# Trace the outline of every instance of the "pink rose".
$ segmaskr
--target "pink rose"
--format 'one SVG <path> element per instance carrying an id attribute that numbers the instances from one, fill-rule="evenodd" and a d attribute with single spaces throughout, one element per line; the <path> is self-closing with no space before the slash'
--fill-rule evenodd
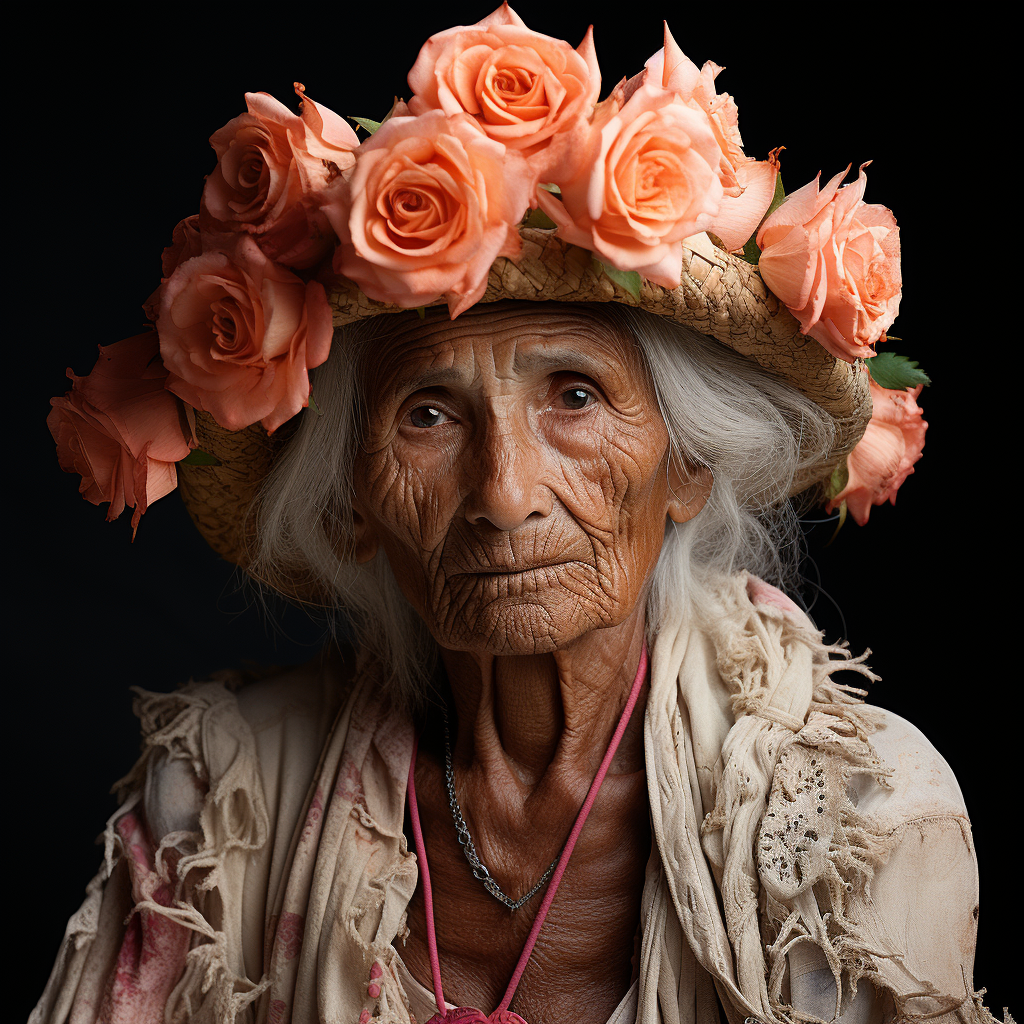
<path id="1" fill-rule="evenodd" d="M 162 270 L 161 285 L 147 299 L 142 305 L 148 319 L 155 322 L 158 316 L 162 286 L 180 264 L 203 253 L 203 239 L 199 225 L 199 215 L 194 214 L 178 223 L 173 230 L 171 244 L 163 249 L 161 261 Z"/>
<path id="2" fill-rule="evenodd" d="M 301 117 L 294 114 L 280 102 L 265 93 L 246 93 L 248 112 L 233 119 L 209 139 L 218 157 L 218 165 L 208 179 L 201 199 L 203 230 L 244 231 L 254 234 L 262 250 L 273 260 L 297 268 L 311 268 L 327 254 L 334 240 L 316 200 L 328 183 L 351 168 L 358 141 L 353 130 L 337 115 L 304 96 L 304 87 L 296 82 L 296 91 L 302 100 Z"/>
<path id="3" fill-rule="evenodd" d="M 195 214 L 179 222 L 173 230 L 171 244 L 163 250 L 161 261 L 162 278 L 167 279 L 181 263 L 201 254 L 203 249 L 199 224 L 199 215 Z"/>
<path id="4" fill-rule="evenodd" d="M 528 207 L 532 185 L 524 158 L 483 134 L 466 114 L 449 117 L 435 109 L 417 117 L 393 116 L 360 146 L 350 183 L 324 209 L 341 241 L 334 257 L 334 270 L 355 282 L 368 297 L 408 308 L 422 306 L 446 296 L 453 319 L 483 296 L 490 266 L 498 256 L 517 256 L 521 245 L 517 226 Z"/>
<path id="5" fill-rule="evenodd" d="M 882 505 L 887 500 L 894 505 L 897 490 L 914 470 L 914 465 L 922 455 L 927 426 L 916 400 L 921 391 L 921 386 L 903 391 L 885 389 L 869 381 L 873 405 L 871 419 L 863 436 L 848 457 L 849 480 L 842 491 L 829 502 L 826 508 L 830 512 L 844 501 L 857 523 L 863 526 L 868 522 L 871 505 Z"/>
<path id="6" fill-rule="evenodd" d="M 258 420 L 271 432 L 307 405 L 310 390 L 307 371 L 327 359 L 332 336 L 331 313 L 323 286 L 317 282 L 306 283 L 268 259 L 250 238 L 242 236 L 234 253 L 206 252 L 181 264 L 162 287 L 157 325 L 162 356 L 171 375 L 167 387 L 190 405 L 208 412 L 226 429 L 239 430 Z"/>
<path id="7" fill-rule="evenodd" d="M 838 188 L 850 167 L 833 178 L 822 191 L 817 190 L 820 176 L 791 195 L 760 227 L 756 241 L 762 251 L 758 266 L 764 282 L 799 320 L 802 332 L 816 339 L 833 355 L 852 363 L 856 358 L 870 358 L 874 353 L 871 346 L 882 338 L 897 316 L 902 290 L 899 231 L 892 213 L 885 206 L 865 204 L 862 199 L 867 183 L 863 164 L 856 182 Z"/>
<path id="8" fill-rule="evenodd" d="M 136 508 L 132 520 L 133 533 L 149 504 L 170 492 L 177 484 L 175 463 L 188 455 L 190 449 L 182 404 L 164 387 L 168 372 L 160 362 L 156 333 L 149 332 L 99 349 L 100 356 L 91 373 L 78 378 L 68 369 L 74 387 L 62 397 L 52 398 L 47 423 L 57 445 L 58 462 L 64 471 L 81 474 L 80 493 L 94 504 L 109 502 L 107 521 L 115 520 L 127 505 Z"/>
<path id="9" fill-rule="evenodd" d="M 683 239 L 711 227 L 722 203 L 723 187 L 718 174 L 721 153 L 706 113 L 687 101 L 671 80 L 671 68 L 666 66 L 662 78 L 647 69 L 640 78 L 620 87 L 596 110 L 588 149 L 581 171 L 573 180 L 561 183 L 561 201 L 543 190 L 538 190 L 539 205 L 557 225 L 559 236 L 585 248 L 619 270 L 636 272 L 669 289 L 680 284 Z"/>
<path id="10" fill-rule="evenodd" d="M 418 115 L 437 108 L 450 115 L 464 112 L 474 118 L 481 130 L 491 138 L 530 157 L 531 167 L 543 182 L 563 176 L 586 132 L 586 123 L 599 96 L 601 82 L 591 28 L 576 51 L 566 42 L 530 30 L 506 3 L 474 26 L 459 26 L 434 35 L 424 44 L 407 79 L 414 94 L 409 103 L 410 112 Z"/>
<path id="11" fill-rule="evenodd" d="M 708 60 L 699 71 L 678 47 L 666 23 L 664 30 L 664 47 L 645 63 L 648 73 L 668 89 L 672 89 L 690 106 L 706 114 L 720 151 L 716 169 L 723 187 L 723 194 L 719 209 L 708 229 L 718 236 L 727 250 L 733 252 L 741 250 L 759 225 L 774 197 L 778 164 L 773 153 L 767 161 L 758 161 L 744 155 L 738 124 L 738 108 L 728 93 L 718 94 L 714 82 L 724 68 Z"/>

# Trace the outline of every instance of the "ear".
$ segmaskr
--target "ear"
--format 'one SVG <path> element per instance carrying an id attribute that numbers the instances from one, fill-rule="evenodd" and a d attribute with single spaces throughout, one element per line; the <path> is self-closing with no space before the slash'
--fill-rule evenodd
<path id="1" fill-rule="evenodd" d="M 377 552 L 379 545 L 379 539 L 376 529 L 355 503 L 353 503 L 352 515 L 353 519 L 353 539 L 352 556 L 357 563 L 365 563 L 373 559 Z"/>
<path id="2" fill-rule="evenodd" d="M 711 492 L 713 484 L 713 475 L 706 466 L 691 466 L 684 458 L 673 452 L 670 457 L 668 472 L 669 493 L 668 514 L 675 523 L 684 523 L 694 518 L 704 506 Z"/>

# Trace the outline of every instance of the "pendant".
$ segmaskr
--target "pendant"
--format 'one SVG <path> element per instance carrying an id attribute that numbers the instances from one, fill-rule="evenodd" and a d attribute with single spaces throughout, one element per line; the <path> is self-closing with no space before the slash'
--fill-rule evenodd
<path id="1" fill-rule="evenodd" d="M 488 1016 L 478 1009 L 471 1007 L 458 1007 L 445 1012 L 436 1014 L 428 1020 L 426 1024 L 528 1024 L 525 1020 L 517 1014 L 509 1010 L 497 1010 Z"/>

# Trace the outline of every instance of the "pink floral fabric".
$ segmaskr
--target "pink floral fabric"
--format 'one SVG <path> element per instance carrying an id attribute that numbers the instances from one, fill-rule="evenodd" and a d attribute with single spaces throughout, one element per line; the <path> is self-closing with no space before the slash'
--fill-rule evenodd
<path id="1" fill-rule="evenodd" d="M 135 907 L 129 919 L 113 973 L 109 977 L 98 1019 L 106 1024 L 164 1024 L 164 1010 L 170 993 L 183 971 L 190 940 L 190 930 L 147 905 L 154 904 L 164 907 L 172 907 L 175 878 L 168 859 L 164 861 L 165 871 L 158 871 L 154 847 L 138 814 L 133 811 L 120 818 L 115 827 L 127 861 Z"/>

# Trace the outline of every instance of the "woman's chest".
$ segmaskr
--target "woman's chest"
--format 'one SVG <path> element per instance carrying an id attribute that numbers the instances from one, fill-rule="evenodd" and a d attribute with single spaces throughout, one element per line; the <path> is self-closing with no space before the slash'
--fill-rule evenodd
<path id="1" fill-rule="evenodd" d="M 531 1024 L 554 1024 L 571 1020 L 580 1024 L 607 1024 L 630 991 L 638 973 L 640 910 L 644 876 L 642 863 L 636 871 L 625 870 L 598 880 L 590 870 L 567 871 L 529 956 L 523 957 L 541 901 L 541 894 L 519 911 L 509 912 L 482 889 L 444 896 L 445 885 L 440 886 L 433 905 L 438 961 L 445 1003 L 475 1007 L 488 1014 L 504 1004 Z M 418 889 L 408 909 L 409 938 L 398 950 L 412 976 L 428 991 L 434 987 L 423 895 Z"/>
<path id="2" fill-rule="evenodd" d="M 437 1011 L 437 1004 L 433 992 L 414 977 L 400 956 L 395 961 L 395 972 L 404 994 L 410 1014 L 418 1024 L 425 1024 Z M 632 983 L 622 998 L 607 1017 L 599 1020 L 597 1024 L 636 1024 L 638 1012 L 639 996 L 639 980 Z M 576 1020 L 576 1012 L 581 1000 L 575 997 L 568 1011 L 562 1011 L 565 1015 L 559 1019 L 563 1021 Z M 535 1018 L 527 1016 L 528 1024 L 535 1024 Z M 450 1010 L 454 1005 L 446 998 L 446 1005 Z"/>

